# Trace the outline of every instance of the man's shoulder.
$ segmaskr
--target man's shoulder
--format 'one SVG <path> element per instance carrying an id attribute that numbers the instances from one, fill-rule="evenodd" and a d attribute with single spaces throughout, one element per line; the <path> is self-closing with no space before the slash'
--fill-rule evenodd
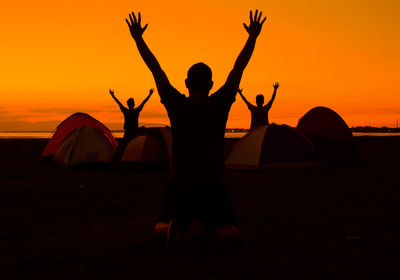
<path id="1" fill-rule="evenodd" d="M 166 103 L 177 102 L 186 100 L 187 97 L 183 94 L 181 93 L 175 88 L 171 85 L 168 86 L 161 89 L 161 103 L 166 104 Z"/>
<path id="2" fill-rule="evenodd" d="M 257 106 L 255 106 L 251 104 L 249 104 L 248 107 L 249 110 L 252 111 L 257 111 Z"/>
<path id="3" fill-rule="evenodd" d="M 230 103 L 230 104 L 234 102 L 235 100 L 237 89 L 236 89 L 232 86 L 229 84 L 224 84 L 223 86 L 211 95 L 210 96 L 211 99 L 216 101 L 217 102 Z"/>
<path id="4" fill-rule="evenodd" d="M 124 115 L 128 113 L 129 109 L 123 106 L 120 107 L 121 111 Z"/>
<path id="5" fill-rule="evenodd" d="M 233 86 L 228 83 L 225 83 L 224 85 L 215 92 L 212 95 L 212 96 L 215 95 L 227 93 L 236 93 L 237 89 L 233 87 Z"/>

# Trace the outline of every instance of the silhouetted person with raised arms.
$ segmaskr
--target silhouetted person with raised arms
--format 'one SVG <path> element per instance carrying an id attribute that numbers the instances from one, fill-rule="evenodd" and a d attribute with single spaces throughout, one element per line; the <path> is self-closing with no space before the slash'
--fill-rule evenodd
<path id="1" fill-rule="evenodd" d="M 131 136 L 136 132 L 139 127 L 138 123 L 139 115 L 143 108 L 146 103 L 154 92 L 154 88 L 150 89 L 149 94 L 138 107 L 135 108 L 135 102 L 133 98 L 129 98 L 127 101 L 128 108 L 125 107 L 115 96 L 114 91 L 110 89 L 109 92 L 112 97 L 116 102 L 119 105 L 120 109 L 124 116 L 124 135 L 123 139 L 125 140 Z"/>
<path id="2" fill-rule="evenodd" d="M 213 229 L 222 238 L 237 231 L 237 223 L 229 199 L 228 192 L 219 176 L 223 168 L 223 158 L 224 136 L 228 114 L 237 92 L 243 72 L 253 52 L 258 35 L 266 18 L 261 21 L 262 13 L 257 10 L 254 15 L 250 11 L 250 24 L 244 26 L 249 35 L 248 39 L 224 85 L 213 94 L 208 96 L 213 85 L 211 69 L 204 63 L 194 64 L 188 71 L 185 83 L 189 93 L 189 98 L 179 92 L 172 86 L 157 60 L 146 44 L 142 36 L 148 25 L 141 26 L 141 13 L 136 16 L 133 12 L 126 21 L 141 56 L 153 75 L 161 100 L 167 111 L 171 124 L 173 139 L 173 159 L 174 175 L 173 182 L 167 187 L 164 199 L 162 211 L 155 229 L 160 229 L 169 222 L 169 241 L 178 235 L 184 234 L 189 222 L 194 218 L 199 218 L 209 230 Z"/>
<path id="3" fill-rule="evenodd" d="M 264 104 L 264 96 L 260 94 L 256 96 L 256 102 L 257 106 L 255 106 L 249 102 L 248 101 L 243 94 L 242 89 L 238 89 L 238 92 L 241 97 L 248 107 L 251 113 L 251 123 L 250 130 L 260 127 L 260 126 L 269 125 L 268 113 L 275 99 L 277 90 L 280 85 L 277 81 L 275 84 L 273 84 L 274 90 L 273 94 L 269 102 L 265 105 Z"/>

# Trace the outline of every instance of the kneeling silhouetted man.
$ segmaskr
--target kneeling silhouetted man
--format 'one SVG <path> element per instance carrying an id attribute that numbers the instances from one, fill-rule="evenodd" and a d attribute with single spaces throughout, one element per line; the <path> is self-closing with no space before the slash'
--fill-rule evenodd
<path id="1" fill-rule="evenodd" d="M 161 100 L 167 111 L 171 124 L 173 139 L 173 153 L 174 175 L 173 181 L 166 190 L 162 212 L 159 218 L 160 223 L 156 227 L 161 228 L 169 222 L 169 231 L 184 234 L 189 222 L 194 218 L 201 219 L 207 229 L 216 229 L 222 239 L 237 232 L 237 223 L 229 199 L 228 192 L 221 180 L 220 175 L 223 168 L 223 158 L 224 136 L 228 114 L 237 92 L 243 72 L 253 52 L 258 35 L 266 18 L 261 21 L 262 12 L 256 11 L 254 17 L 250 11 L 250 25 L 243 24 L 249 35 L 248 39 L 225 83 L 219 90 L 209 96 L 210 91 L 213 86 L 211 69 L 205 63 L 197 63 L 190 68 L 185 82 L 189 92 L 189 98 L 178 92 L 170 83 L 165 73 L 143 39 L 142 35 L 148 25 L 141 27 L 141 14 L 139 13 L 137 19 L 134 13 L 130 14 L 127 20 L 131 34 L 144 61 L 153 74 Z"/>

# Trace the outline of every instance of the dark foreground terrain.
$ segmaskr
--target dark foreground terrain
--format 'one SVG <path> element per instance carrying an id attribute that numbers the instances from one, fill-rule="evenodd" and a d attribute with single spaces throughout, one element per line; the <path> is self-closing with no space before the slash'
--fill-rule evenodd
<path id="1" fill-rule="evenodd" d="M 113 169 L 91 170 L 70 170 L 39 162 L 40 153 L 46 144 L 45 140 L 0 140 L 0 279 L 371 279 L 400 279 L 400 186 L 399 182 L 400 160 L 400 137 L 357 137 L 356 141 L 363 164 L 353 167 L 328 167 L 304 170 L 267 170 L 255 172 L 225 172 L 224 177 L 236 209 L 241 231 L 240 239 L 235 247 L 225 250 L 197 248 L 175 252 L 166 251 L 153 237 L 152 232 L 160 206 L 162 191 L 171 176 L 167 173 L 140 173 Z"/>

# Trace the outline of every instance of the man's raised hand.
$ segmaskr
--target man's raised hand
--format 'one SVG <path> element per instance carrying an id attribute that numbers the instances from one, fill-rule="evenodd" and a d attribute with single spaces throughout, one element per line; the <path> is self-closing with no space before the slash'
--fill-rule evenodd
<path id="1" fill-rule="evenodd" d="M 114 96 L 114 91 L 110 89 L 109 88 L 109 92 L 111 96 Z"/>
<path id="2" fill-rule="evenodd" d="M 244 27 L 249 34 L 249 36 L 253 36 L 257 37 L 260 33 L 262 28 L 263 23 L 266 21 L 266 17 L 265 16 L 261 22 L 262 13 L 261 11 L 258 15 L 258 10 L 256 10 L 254 16 L 254 18 L 251 10 L 250 13 L 250 23 L 248 27 L 245 23 L 243 23 Z"/>
<path id="3" fill-rule="evenodd" d="M 276 91 L 277 87 L 278 89 L 280 85 L 279 82 L 275 82 L 273 85 L 273 86 Z"/>
<path id="4" fill-rule="evenodd" d="M 141 14 L 139 11 L 138 16 L 137 18 L 134 13 L 133 11 L 130 15 L 129 13 L 129 21 L 127 18 L 125 19 L 129 27 L 130 31 L 131 34 L 134 39 L 137 38 L 141 37 L 148 25 L 147 23 L 143 28 L 141 25 Z"/>

